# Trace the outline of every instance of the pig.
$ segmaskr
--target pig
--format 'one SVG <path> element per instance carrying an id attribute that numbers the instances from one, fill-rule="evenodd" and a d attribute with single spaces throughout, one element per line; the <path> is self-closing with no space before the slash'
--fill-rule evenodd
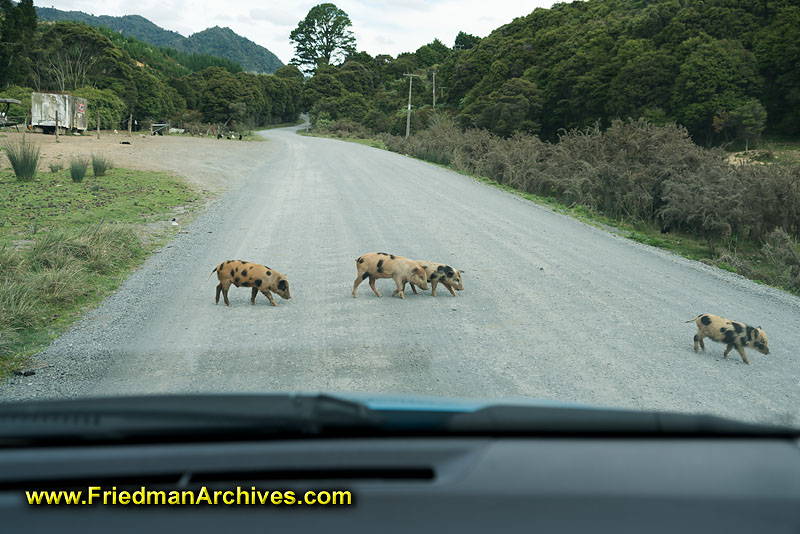
<path id="1" fill-rule="evenodd" d="M 716 342 L 726 343 L 727 347 L 723 355 L 726 359 L 731 349 L 736 348 L 745 364 L 751 365 L 744 351 L 745 346 L 754 348 L 763 354 L 769 354 L 768 342 L 767 337 L 761 327 L 752 327 L 745 324 L 728 320 L 724 318 L 709 314 L 703 314 L 687 322 L 695 322 L 698 328 L 698 332 L 694 337 L 694 352 L 698 352 L 698 343 L 705 352 L 703 340 L 706 336 Z"/>
<path id="2" fill-rule="evenodd" d="M 461 274 L 464 272 L 455 269 L 445 264 L 430 262 L 422 260 L 416 260 L 419 265 L 425 270 L 427 282 L 431 282 L 432 295 L 436 297 L 436 288 L 438 283 L 442 283 L 450 292 L 452 296 L 457 296 L 453 289 L 459 291 L 463 290 L 463 285 Z M 410 283 L 413 293 L 417 294 L 416 288 L 414 283 Z M 395 290 L 393 296 L 399 291 Z"/>
<path id="3" fill-rule="evenodd" d="M 231 284 L 237 287 L 252 287 L 251 304 L 255 306 L 255 299 L 259 291 L 264 294 L 273 306 L 278 306 L 269 290 L 276 292 L 281 297 L 287 300 L 291 298 L 289 286 L 286 276 L 266 266 L 239 260 L 228 260 L 218 265 L 210 274 L 217 273 L 219 283 L 216 288 L 216 305 L 219 301 L 221 291 L 227 306 L 231 305 L 228 299 L 228 290 Z"/>
<path id="4" fill-rule="evenodd" d="M 382 296 L 375 287 L 375 279 L 380 278 L 392 278 L 398 287 L 393 296 L 398 293 L 402 299 L 406 299 L 403 291 L 405 283 L 409 282 L 417 285 L 423 289 L 428 289 L 426 277 L 424 269 L 416 262 L 407 258 L 381 252 L 374 252 L 363 255 L 355 260 L 358 273 L 353 286 L 352 295 L 357 298 L 356 289 L 362 281 L 369 278 L 369 285 L 378 297 Z"/>

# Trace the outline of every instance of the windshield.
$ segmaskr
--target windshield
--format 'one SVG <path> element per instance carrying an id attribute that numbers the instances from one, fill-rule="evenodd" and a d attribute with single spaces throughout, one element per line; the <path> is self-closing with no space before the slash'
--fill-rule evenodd
<path id="1" fill-rule="evenodd" d="M 741 422 L 799 427 L 800 265 L 800 77 L 790 58 L 800 53 L 797 7 L 760 4 L 733 7 L 713 2 L 680 10 L 668 1 L 639 4 L 482 2 L 287 4 L 267 11 L 255 3 L 160 3 L 157 11 L 134 3 L 104 6 L 94 15 L 73 11 L 74 2 L 55 0 L 46 8 L 26 0 L 0 7 L 0 61 L 0 174 L 0 403 L 172 394 L 315 393 L 424 398 L 433 411 L 437 400 L 501 399 L 717 416 Z"/>

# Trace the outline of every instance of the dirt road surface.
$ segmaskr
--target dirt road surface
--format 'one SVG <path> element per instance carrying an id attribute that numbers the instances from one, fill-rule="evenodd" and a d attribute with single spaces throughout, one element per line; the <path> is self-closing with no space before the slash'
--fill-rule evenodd
<path id="1" fill-rule="evenodd" d="M 13 378 L 0 388 L 1 400 L 178 392 L 372 392 L 464 397 L 532 397 L 644 409 L 710 413 L 750 421 L 800 424 L 800 299 L 720 270 L 617 237 L 452 172 L 393 153 L 339 141 L 298 136 L 293 128 L 263 132 L 265 143 L 168 138 L 142 140 L 154 149 L 141 155 L 200 184 L 208 182 L 228 189 L 115 293 L 31 362 L 40 368 L 34 376 Z M 392 281 L 378 280 L 384 298 L 377 298 L 364 283 L 356 300 L 351 296 L 356 257 L 372 250 L 446 263 L 463 270 L 465 290 L 452 298 L 445 290 L 391 299 Z M 293 298 L 272 308 L 262 296 L 251 307 L 248 289 L 231 289 L 232 308 L 214 304 L 215 279 L 206 279 L 215 266 L 228 258 L 264 263 L 288 275 Z M 735 352 L 723 360 L 724 345 L 708 342 L 705 354 L 692 352 L 694 325 L 683 322 L 708 312 L 765 328 L 770 340 L 770 355 L 748 351 L 752 366 L 745 365 Z"/>

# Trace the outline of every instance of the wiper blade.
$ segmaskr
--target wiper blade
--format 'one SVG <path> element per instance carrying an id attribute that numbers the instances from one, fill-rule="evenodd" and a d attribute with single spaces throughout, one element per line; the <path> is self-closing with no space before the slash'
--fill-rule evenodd
<path id="1" fill-rule="evenodd" d="M 247 434 L 259 437 L 270 436 L 312 436 L 372 430 L 380 428 L 379 416 L 363 404 L 325 395 L 174 395 L 28 402 L 0 405 L 0 444 L 54 440 L 77 440 L 81 441 L 145 439 L 152 436 L 157 438 L 217 436 L 222 433 L 232 436 Z"/>

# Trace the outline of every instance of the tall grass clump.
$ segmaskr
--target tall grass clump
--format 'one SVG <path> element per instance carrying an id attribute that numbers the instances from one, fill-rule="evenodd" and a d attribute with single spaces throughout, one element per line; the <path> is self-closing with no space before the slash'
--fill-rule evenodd
<path id="1" fill-rule="evenodd" d="M 113 168 L 111 161 L 103 156 L 99 156 L 93 154 L 91 158 L 93 172 L 96 177 L 104 176 L 108 170 Z"/>
<path id="2" fill-rule="evenodd" d="M 10 141 L 4 144 L 7 157 L 18 181 L 25 182 L 32 181 L 37 173 L 40 153 L 40 149 L 38 145 L 26 140 L 24 134 L 18 142 Z"/>
<path id="3" fill-rule="evenodd" d="M 13 353 L 19 340 L 19 330 L 37 325 L 39 321 L 37 317 L 38 295 L 34 288 L 25 282 L 25 277 L 22 271 L 23 259 L 22 255 L 6 245 L 1 245 L 0 250 L 0 357 L 6 356 Z"/>
<path id="4" fill-rule="evenodd" d="M 82 182 L 86 174 L 89 162 L 87 158 L 73 158 L 70 163 L 70 174 L 73 181 L 78 183 Z"/>
<path id="5" fill-rule="evenodd" d="M 28 261 L 35 270 L 64 269 L 76 262 L 82 263 L 88 271 L 101 274 L 110 274 L 119 271 L 131 262 L 141 251 L 141 242 L 131 228 L 114 225 L 94 224 L 79 231 L 55 230 L 39 237 L 29 250 Z"/>
<path id="6" fill-rule="evenodd" d="M 142 243 L 130 227 L 100 223 L 78 230 L 57 230 L 37 235 L 34 244 L 18 251 L 8 246 L 0 246 L 0 374 L 6 369 L 14 366 L 13 357 L 23 349 L 23 341 L 41 333 L 51 322 L 54 315 L 60 315 L 82 305 L 86 299 L 103 292 L 109 279 L 130 266 L 142 255 Z"/>

